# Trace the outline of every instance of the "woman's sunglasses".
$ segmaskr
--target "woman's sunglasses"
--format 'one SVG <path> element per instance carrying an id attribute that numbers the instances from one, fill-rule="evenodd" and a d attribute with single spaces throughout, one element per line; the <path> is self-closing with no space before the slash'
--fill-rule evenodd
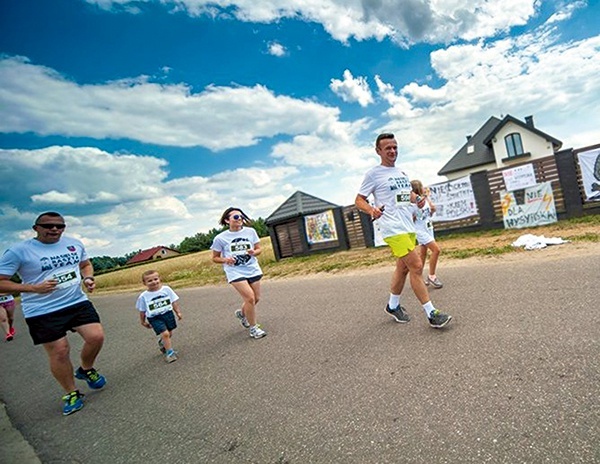
<path id="1" fill-rule="evenodd" d="M 230 219 L 237 220 L 243 219 L 242 218 L 242 216 L 237 214 L 236 214 L 232 216 L 231 215 Z"/>

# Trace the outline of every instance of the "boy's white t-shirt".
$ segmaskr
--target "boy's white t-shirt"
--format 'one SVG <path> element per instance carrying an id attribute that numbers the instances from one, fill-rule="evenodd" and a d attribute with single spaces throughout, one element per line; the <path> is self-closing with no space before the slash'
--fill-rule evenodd
<path id="1" fill-rule="evenodd" d="M 235 260 L 235 265 L 223 264 L 223 267 L 228 283 L 237 279 L 255 277 L 261 275 L 262 271 L 256 257 L 248 254 L 248 250 L 253 249 L 255 244 L 260 242 L 258 235 L 254 229 L 250 227 L 243 227 L 238 231 L 225 230 L 215 237 L 211 246 L 211 250 L 220 252 L 222 257 L 227 258 L 232 256 Z"/>
<path id="2" fill-rule="evenodd" d="M 150 318 L 173 310 L 173 303 L 180 299 L 178 296 L 168 285 L 162 285 L 160 289 L 153 291 L 146 290 L 140 294 L 136 302 L 136 308 L 141 312 L 145 313 L 146 318 Z"/>
<path id="3" fill-rule="evenodd" d="M 412 188 L 409 178 L 400 168 L 379 165 L 372 168 L 366 173 L 358 193 L 366 197 L 373 195 L 374 199 L 374 206 L 380 208 L 384 206 L 383 215 L 377 220 L 382 238 L 408 233 L 415 233 L 415 227 L 413 219 L 413 204 L 410 200 Z"/>

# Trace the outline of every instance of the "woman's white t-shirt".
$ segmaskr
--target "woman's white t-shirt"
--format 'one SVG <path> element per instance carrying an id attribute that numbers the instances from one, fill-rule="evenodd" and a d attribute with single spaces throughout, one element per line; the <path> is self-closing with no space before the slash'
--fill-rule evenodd
<path id="1" fill-rule="evenodd" d="M 221 256 L 225 258 L 232 257 L 235 259 L 235 264 L 231 265 L 227 264 L 223 264 L 223 268 L 228 282 L 243 278 L 249 278 L 261 275 L 262 271 L 255 256 L 248 254 L 248 250 L 254 249 L 254 245 L 260 241 L 258 235 L 254 229 L 250 227 L 243 227 L 238 231 L 234 232 L 230 230 L 223 231 L 215 237 L 211 246 L 211 250 L 221 253 Z"/>

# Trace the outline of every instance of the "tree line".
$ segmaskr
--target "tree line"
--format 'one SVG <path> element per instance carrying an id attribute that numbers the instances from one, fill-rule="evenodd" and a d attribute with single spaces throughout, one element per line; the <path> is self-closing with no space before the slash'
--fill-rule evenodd
<path id="1" fill-rule="evenodd" d="M 205 233 L 200 232 L 191 237 L 185 237 L 179 245 L 172 244 L 167 247 L 181 253 L 188 253 L 209 250 L 214 238 L 214 237 L 226 229 L 225 226 L 220 228 L 214 228 Z M 143 250 L 139 250 L 130 252 L 120 257 L 103 256 L 90 258 L 95 270 L 100 273 L 123 266 L 133 257 Z M 265 237 L 269 235 L 268 228 L 263 218 L 258 218 L 249 225 L 256 230 L 259 237 Z"/>

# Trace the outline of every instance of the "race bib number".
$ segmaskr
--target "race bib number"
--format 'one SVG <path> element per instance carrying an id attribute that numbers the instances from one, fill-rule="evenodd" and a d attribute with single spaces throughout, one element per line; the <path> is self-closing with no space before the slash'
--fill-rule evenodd
<path id="1" fill-rule="evenodd" d="M 243 242 L 241 243 L 233 244 L 231 247 L 231 252 L 233 256 L 247 255 L 249 250 L 251 249 L 251 244 L 247 242 Z"/>
<path id="2" fill-rule="evenodd" d="M 167 297 L 158 299 L 151 301 L 148 306 L 148 312 L 147 316 L 150 317 L 168 312 L 168 311 L 172 310 L 172 304 L 170 298 Z"/>
<path id="3" fill-rule="evenodd" d="M 409 190 L 402 190 L 398 192 L 397 192 L 395 196 L 397 206 L 402 207 L 409 206 L 411 202 L 410 203 L 411 191 Z"/>
<path id="4" fill-rule="evenodd" d="M 426 228 L 432 230 L 430 229 L 434 229 L 433 228 L 431 221 L 427 221 L 426 224 Z"/>
<path id="5" fill-rule="evenodd" d="M 79 283 L 78 275 L 75 269 L 70 270 L 61 272 L 54 274 L 53 278 L 58 281 L 57 288 L 58 289 L 66 288 L 70 287 Z"/>

